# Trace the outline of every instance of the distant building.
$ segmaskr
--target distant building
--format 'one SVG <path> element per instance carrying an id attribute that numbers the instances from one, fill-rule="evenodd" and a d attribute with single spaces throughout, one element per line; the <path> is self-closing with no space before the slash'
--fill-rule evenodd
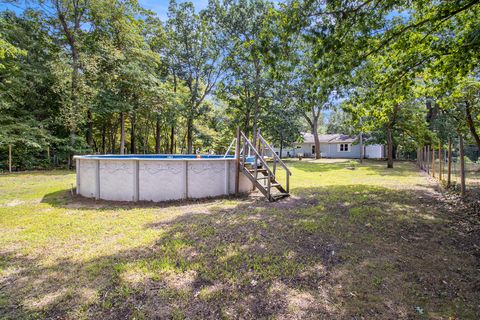
<path id="1" fill-rule="evenodd" d="M 322 158 L 349 158 L 356 159 L 360 158 L 361 148 L 358 140 L 358 136 L 352 136 L 341 134 L 319 134 L 320 148 L 320 153 Z M 282 157 L 296 157 L 300 156 L 307 157 L 315 157 L 316 152 L 314 138 L 313 134 L 309 133 L 302 133 L 303 141 L 282 149 Z M 385 148 L 383 145 L 375 144 L 368 144 L 368 141 L 364 141 L 363 147 L 364 149 L 364 158 L 370 158 L 374 159 L 385 158 Z M 274 147 L 275 152 L 279 155 L 279 148 Z"/>

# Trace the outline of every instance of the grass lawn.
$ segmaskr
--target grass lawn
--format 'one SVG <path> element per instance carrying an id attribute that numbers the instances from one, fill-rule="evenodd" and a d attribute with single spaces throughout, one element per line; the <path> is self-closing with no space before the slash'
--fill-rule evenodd
<path id="1" fill-rule="evenodd" d="M 386 170 L 384 162 L 367 162 L 350 171 L 345 161 L 290 161 L 292 197 L 275 203 L 267 203 L 260 197 L 231 198 L 164 204 L 120 204 L 82 199 L 71 194 L 75 173 L 65 171 L 33 172 L 0 176 L 0 319 L 41 318 L 94 319 L 260 319 L 384 319 L 410 318 L 448 319 L 480 319 L 480 273 L 478 233 L 468 233 L 462 219 L 462 213 L 437 192 L 433 183 L 410 163 L 398 163 L 394 170 Z"/>

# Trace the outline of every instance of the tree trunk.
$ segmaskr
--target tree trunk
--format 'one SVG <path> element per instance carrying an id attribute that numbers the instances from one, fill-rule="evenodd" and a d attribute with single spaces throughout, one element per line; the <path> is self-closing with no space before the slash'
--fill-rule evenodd
<path id="1" fill-rule="evenodd" d="M 360 155 L 360 159 L 359 160 L 361 164 L 363 161 L 364 154 L 363 137 L 362 133 L 360 133 L 359 136 Z"/>
<path id="2" fill-rule="evenodd" d="M 106 154 L 106 126 L 107 125 L 103 124 L 102 129 L 102 153 L 105 154 Z"/>
<path id="3" fill-rule="evenodd" d="M 480 138 L 476 130 L 475 125 L 471 112 L 471 107 L 469 102 L 467 101 L 465 101 L 465 107 L 467 124 L 471 133 L 474 138 L 477 145 L 477 147 L 480 151 Z"/>
<path id="4" fill-rule="evenodd" d="M 174 154 L 176 152 L 175 143 L 175 124 L 174 122 L 171 126 L 170 146 L 170 154 Z M 176 95 L 177 89 L 177 80 L 176 73 L 174 70 L 173 75 L 174 85 L 173 90 Z"/>
<path id="5" fill-rule="evenodd" d="M 321 157 L 320 148 L 320 144 L 317 127 L 317 121 L 315 121 L 314 129 L 313 136 L 314 134 L 315 152 L 315 159 L 320 159 Z"/>
<path id="6" fill-rule="evenodd" d="M 110 137 L 111 141 L 111 153 L 114 154 L 116 153 L 116 136 L 118 132 L 117 133 L 118 126 L 118 122 L 116 121 L 114 121 L 114 126 L 110 128 L 111 132 L 109 133 L 111 133 Z"/>
<path id="7" fill-rule="evenodd" d="M 281 137 L 280 142 L 280 147 L 279 158 L 282 159 L 283 145 L 283 137 Z"/>
<path id="8" fill-rule="evenodd" d="M 135 154 L 136 152 L 136 133 L 135 135 L 136 116 L 134 112 L 131 117 L 131 121 L 130 140 L 130 152 L 131 154 Z"/>
<path id="9" fill-rule="evenodd" d="M 261 72 L 259 63 L 258 59 L 254 59 L 255 72 L 254 101 L 253 127 L 252 129 L 253 139 L 252 144 L 253 142 L 253 146 L 257 146 L 257 139 L 258 123 L 260 108 L 260 87 L 259 83 L 260 79 L 260 72 Z"/>
<path id="10" fill-rule="evenodd" d="M 78 108 L 78 98 L 77 94 L 78 88 L 79 63 L 79 58 L 76 46 L 76 43 L 74 38 L 69 39 L 70 44 L 72 53 L 72 68 L 73 66 L 72 75 L 72 82 L 71 87 L 72 103 L 74 112 L 77 112 Z M 76 124 L 73 124 L 74 127 L 71 128 L 70 136 L 70 140 L 72 149 L 74 150 L 75 140 Z M 70 153 L 68 165 L 70 169 L 73 168 L 73 153 Z"/>
<path id="11" fill-rule="evenodd" d="M 170 144 L 170 154 L 174 154 L 175 152 L 175 127 L 173 124 L 171 127 Z"/>
<path id="12" fill-rule="evenodd" d="M 120 125 L 121 129 L 120 136 L 120 154 L 122 154 L 122 156 L 125 152 L 125 123 L 124 114 L 122 111 L 120 114 Z"/>
<path id="13" fill-rule="evenodd" d="M 10 143 L 8 146 L 8 163 L 9 171 L 11 174 L 12 170 L 12 146 Z"/>
<path id="14" fill-rule="evenodd" d="M 49 168 L 51 164 L 50 150 L 50 146 L 47 146 L 47 161 Z"/>
<path id="15" fill-rule="evenodd" d="M 99 151 L 98 147 L 97 142 L 94 138 L 93 140 L 93 149 L 95 153 L 98 153 Z"/>
<path id="16" fill-rule="evenodd" d="M 73 168 L 73 160 L 74 152 L 72 151 L 70 151 L 68 157 L 68 168 L 71 169 Z M 74 131 L 71 131 L 70 134 L 70 146 L 71 146 L 73 150 L 75 145 L 76 136 Z"/>
<path id="17" fill-rule="evenodd" d="M 387 154 L 387 168 L 393 168 L 394 164 L 393 153 L 393 137 L 392 128 L 389 126 L 387 126 Z"/>
<path id="18" fill-rule="evenodd" d="M 188 117 L 187 122 L 187 154 L 193 154 L 193 119 L 190 117 Z"/>
<path id="19" fill-rule="evenodd" d="M 303 114 L 305 119 L 306 119 L 309 124 L 311 128 L 311 131 L 314 137 L 315 149 L 315 158 L 317 159 L 321 159 L 320 144 L 318 133 L 318 120 L 320 115 L 320 111 L 319 109 L 316 113 L 315 108 L 316 107 L 312 107 L 312 119 L 310 119 L 306 113 Z"/>
<path id="20" fill-rule="evenodd" d="M 73 110 L 74 113 L 78 112 L 78 81 L 80 66 L 78 47 L 76 37 L 77 33 L 80 29 L 83 10 L 80 10 L 78 2 L 73 1 L 73 9 L 72 13 L 74 22 L 72 26 L 67 20 L 70 15 L 66 15 L 61 1 L 57 0 L 53 2 L 53 3 L 64 35 L 70 48 L 72 60 L 71 89 L 71 98 Z M 74 149 L 76 126 L 72 119 L 69 127 L 70 133 L 70 144 L 72 149 Z M 73 152 L 70 152 L 68 156 L 68 167 L 71 168 L 73 161 Z"/>
<path id="21" fill-rule="evenodd" d="M 251 112 L 250 107 L 251 106 L 247 105 L 247 108 L 245 116 L 244 128 L 243 129 L 246 136 L 248 137 L 249 132 L 250 122 L 251 117 L 250 116 Z"/>
<path id="22" fill-rule="evenodd" d="M 94 148 L 93 131 L 93 115 L 91 111 L 89 110 L 87 110 L 87 133 L 86 137 L 87 143 L 89 146 L 89 147 L 93 149 Z"/>
<path id="23" fill-rule="evenodd" d="M 160 142 L 161 144 L 160 136 L 161 138 L 160 132 L 161 128 L 160 123 L 160 118 L 161 117 L 157 116 L 156 121 L 156 131 L 155 148 L 155 152 L 156 154 L 160 154 Z"/>
<path id="24" fill-rule="evenodd" d="M 252 132 L 252 142 L 253 146 L 256 146 L 257 141 L 258 123 L 258 119 L 259 107 L 258 102 L 257 102 L 254 109 L 254 114 Z"/>
<path id="25" fill-rule="evenodd" d="M 114 133 L 112 128 L 110 128 L 109 137 L 109 142 L 110 152 L 113 154 L 115 154 L 115 138 Z"/>

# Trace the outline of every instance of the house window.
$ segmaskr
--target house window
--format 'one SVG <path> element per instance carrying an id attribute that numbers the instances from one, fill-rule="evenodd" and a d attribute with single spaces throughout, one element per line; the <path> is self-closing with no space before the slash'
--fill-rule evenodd
<path id="1" fill-rule="evenodd" d="M 348 144 L 340 144 L 338 145 L 339 147 L 339 152 L 349 152 L 350 150 L 350 145 Z"/>

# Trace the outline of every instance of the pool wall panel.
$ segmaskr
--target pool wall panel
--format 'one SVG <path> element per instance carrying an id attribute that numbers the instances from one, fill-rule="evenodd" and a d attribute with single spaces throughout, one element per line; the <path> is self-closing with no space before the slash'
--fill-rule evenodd
<path id="1" fill-rule="evenodd" d="M 161 161 L 139 161 L 139 199 L 146 201 L 160 201 L 173 200 L 185 198 L 185 166 L 184 162 L 176 161 L 169 161 L 163 160 Z"/>
<path id="2" fill-rule="evenodd" d="M 204 198 L 231 194 L 235 193 L 236 162 L 232 159 L 155 159 L 140 158 L 136 159 L 102 158 L 92 159 L 85 157 L 76 157 L 77 171 L 77 193 L 86 197 L 108 200 L 121 201 L 158 201 L 176 200 L 190 198 Z M 252 191 L 253 185 L 249 179 L 240 172 L 239 193 L 246 193 Z"/>
<path id="3" fill-rule="evenodd" d="M 251 181 L 242 173 L 240 173 L 239 178 L 239 192 L 242 193 L 247 193 L 252 191 L 253 189 L 253 185 Z M 231 160 L 230 165 L 230 187 L 229 185 L 230 194 L 234 194 L 235 192 L 235 184 L 236 166 L 236 162 Z"/>
<path id="4" fill-rule="evenodd" d="M 100 160 L 99 172 L 100 180 L 100 198 L 105 200 L 128 201 L 135 201 L 135 188 L 134 179 L 135 161 L 120 161 Z"/>
<path id="5" fill-rule="evenodd" d="M 96 198 L 96 182 L 97 160 L 80 160 L 77 164 L 77 170 L 79 170 L 78 174 L 77 183 L 78 193 L 86 197 L 92 198 Z"/>
<path id="6" fill-rule="evenodd" d="M 200 198 L 216 196 L 225 195 L 225 161 L 188 161 L 188 198 Z"/>

